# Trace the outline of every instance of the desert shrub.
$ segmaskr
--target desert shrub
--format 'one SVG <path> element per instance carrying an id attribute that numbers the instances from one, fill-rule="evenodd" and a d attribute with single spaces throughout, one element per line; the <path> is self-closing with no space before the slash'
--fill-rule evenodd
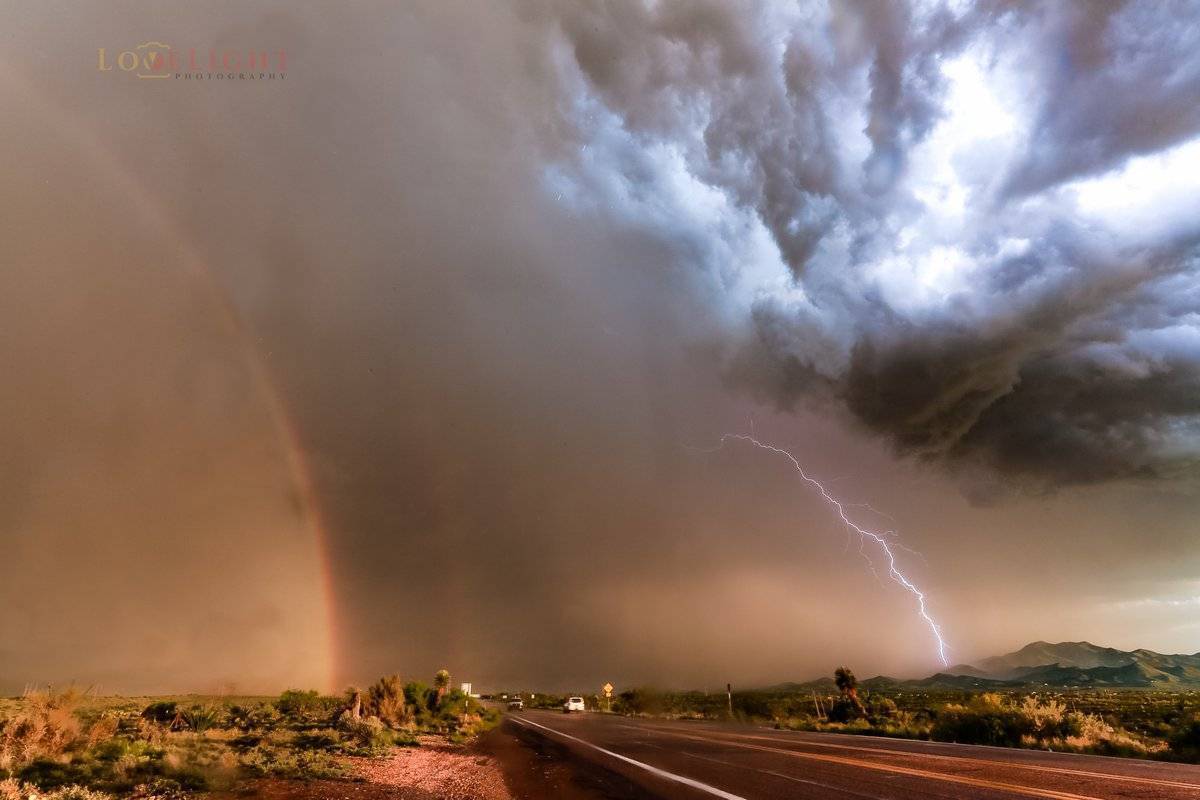
<path id="1" fill-rule="evenodd" d="M 292 744 L 298 749 L 307 750 L 319 750 L 334 751 L 339 749 L 343 740 L 340 732 L 332 727 L 301 732 L 292 740 Z"/>
<path id="2" fill-rule="evenodd" d="M 191 730 L 197 733 L 202 733 L 216 726 L 221 716 L 219 709 L 212 705 L 195 705 L 185 710 L 181 711 L 179 715 L 183 723 Z"/>
<path id="3" fill-rule="evenodd" d="M 1065 705 L 1060 701 L 1053 699 L 1042 701 L 1032 695 L 1024 698 L 1018 708 L 1032 729 L 1031 734 L 1036 741 L 1056 740 L 1079 735 L 1083 721 L 1083 715 L 1068 713 Z"/>
<path id="4" fill-rule="evenodd" d="M 93 748 L 103 743 L 113 740 L 120 727 L 120 717 L 112 712 L 103 714 L 94 721 L 89 728 L 86 739 L 87 748 Z"/>
<path id="5" fill-rule="evenodd" d="M 0 770 L 9 771 L 29 764 L 39 758 L 56 758 L 79 742 L 81 734 L 81 723 L 74 713 L 81 698 L 77 691 L 69 689 L 58 693 L 50 690 L 27 693 L 22 706 L 16 714 L 0 723 Z"/>
<path id="6" fill-rule="evenodd" d="M 645 687 L 636 687 L 620 692 L 615 699 L 614 707 L 619 713 L 631 715 L 650 715 L 661 713 L 666 704 L 661 692 Z"/>
<path id="7" fill-rule="evenodd" d="M 477 701 L 459 690 L 451 690 L 445 694 L 438 708 L 426 717 L 423 724 L 425 730 L 448 735 L 452 741 L 459 742 L 464 741 L 499 723 L 500 715 L 499 711 L 485 707 Z"/>
<path id="8" fill-rule="evenodd" d="M 400 730 L 414 722 L 414 712 L 409 708 L 404 685 L 398 675 L 383 676 L 368 689 L 362 703 L 362 713 L 366 716 L 373 716 L 393 730 Z"/>
<path id="9" fill-rule="evenodd" d="M 74 785 L 70 785 L 59 789 L 42 796 L 47 800 L 109 800 L 112 796 L 105 792 L 92 790 L 82 786 Z"/>
<path id="10" fill-rule="evenodd" d="M 280 697 L 275 702 L 275 706 L 279 712 L 285 716 L 292 717 L 306 716 L 310 712 L 317 709 L 320 694 L 314 690 L 305 691 L 294 689 L 289 689 L 281 693 Z"/>
<path id="11" fill-rule="evenodd" d="M 339 720 L 339 728 L 348 738 L 344 750 L 356 755 L 381 755 L 387 752 L 395 742 L 394 736 L 377 716 L 354 717 L 347 711 Z"/>
<path id="12" fill-rule="evenodd" d="M 449 734 L 450 741 L 456 743 L 462 743 L 499 724 L 502 716 L 498 710 L 472 704 L 472 708 L 464 712 L 457 717 Z"/>
<path id="13" fill-rule="evenodd" d="M 435 695 L 432 689 L 418 681 L 410 681 L 404 685 L 404 693 L 406 702 L 411 705 L 417 714 L 432 709 L 435 701 Z"/>
<path id="14" fill-rule="evenodd" d="M 34 785 L 22 784 L 13 779 L 0 781 L 0 800 L 29 800 L 34 797 L 38 800 L 112 800 L 112 795 L 77 785 L 66 786 L 49 792 L 41 792 Z"/>
<path id="15" fill-rule="evenodd" d="M 1181 722 L 1177 728 L 1170 734 L 1169 741 L 1170 752 L 1177 758 L 1193 762 L 1200 761 L 1200 717 L 1192 717 Z"/>
<path id="16" fill-rule="evenodd" d="M 1105 755 L 1143 757 L 1159 753 L 1166 749 L 1166 745 L 1161 743 L 1147 742 L 1125 730 L 1111 725 L 1098 715 L 1071 714 L 1072 722 L 1072 731 L 1062 739 L 1060 747 L 1074 751 Z"/>
<path id="17" fill-rule="evenodd" d="M 863 718 L 864 713 L 863 706 L 856 699 L 846 695 L 842 695 L 836 698 L 831 705 L 827 713 L 829 721 L 833 722 L 846 723 Z"/>
<path id="18" fill-rule="evenodd" d="M 38 757 L 18 771 L 17 775 L 23 782 L 46 788 L 52 788 L 92 782 L 98 771 L 90 764 L 67 759 Z"/>
<path id="19" fill-rule="evenodd" d="M 344 705 L 341 698 L 322 695 L 315 691 L 305 691 L 290 689 L 282 693 L 274 704 L 279 713 L 293 721 L 303 722 L 326 721 L 334 719 Z"/>
<path id="20" fill-rule="evenodd" d="M 877 726 L 886 726 L 895 721 L 899 712 L 895 701 L 890 698 L 881 696 L 870 696 L 865 705 L 866 717 L 871 724 Z"/>
<path id="21" fill-rule="evenodd" d="M 222 743 L 187 734 L 182 735 L 176 734 L 161 754 L 157 773 L 176 781 L 185 789 L 200 790 L 225 786 L 232 783 L 238 768 L 238 757 Z"/>
<path id="22" fill-rule="evenodd" d="M 1129 732 L 1110 724 L 1097 715 L 1068 712 L 1063 704 L 1055 700 L 1041 701 L 1031 695 L 1017 705 L 996 694 L 982 694 L 965 705 L 947 705 L 936 714 L 931 734 L 937 740 L 1016 747 L 1043 747 L 1108 755 L 1145 756 L 1161 751 L 1165 745 L 1149 743 Z"/>
<path id="23" fill-rule="evenodd" d="M 253 723 L 253 715 L 258 707 L 236 704 L 230 706 L 227 711 L 227 719 L 229 727 L 245 732 L 251 730 L 255 727 Z"/>
<path id="24" fill-rule="evenodd" d="M 279 724 L 283 717 L 274 704 L 263 703 L 255 705 L 235 705 L 230 707 L 228 713 L 228 722 L 230 726 L 244 732 L 271 728 Z"/>
<path id="25" fill-rule="evenodd" d="M 172 726 L 176 722 L 179 716 L 178 704 L 174 702 L 160 701 L 148 705 L 141 713 L 141 718 L 162 725 Z"/>
<path id="26" fill-rule="evenodd" d="M 263 743 L 245 752 L 239 761 L 244 770 L 255 775 L 302 779 L 338 778 L 345 776 L 345 771 L 332 755 L 319 751 L 296 751 Z"/>
<path id="27" fill-rule="evenodd" d="M 991 693 L 985 693 L 973 699 L 966 705 L 950 704 L 938 711 L 930 734 L 936 740 L 972 744 L 1017 747 L 1021 746 L 1025 737 L 1031 737 L 1034 732 L 1033 723 L 1017 708 L 1005 702 L 1001 696 Z"/>
<path id="28" fill-rule="evenodd" d="M 111 800 L 112 795 L 101 791 L 97 791 L 78 785 L 66 786 L 45 794 L 31 795 L 42 800 Z"/>
<path id="29" fill-rule="evenodd" d="M 153 720 L 142 717 L 137 720 L 135 735 L 139 741 L 143 742 L 156 746 L 161 745 L 166 739 L 170 729 L 166 724 L 159 723 Z"/>
<path id="30" fill-rule="evenodd" d="M 98 760 L 108 762 L 116 762 L 128 755 L 136 748 L 145 749 L 145 744 L 141 742 L 136 742 L 124 737 L 112 737 L 96 743 L 89 748 L 90 755 Z"/>
<path id="31" fill-rule="evenodd" d="M 134 790 L 131 796 L 131 800 L 186 800 L 190 794 L 176 781 L 164 778 L 156 778 L 146 783 L 138 785 Z"/>

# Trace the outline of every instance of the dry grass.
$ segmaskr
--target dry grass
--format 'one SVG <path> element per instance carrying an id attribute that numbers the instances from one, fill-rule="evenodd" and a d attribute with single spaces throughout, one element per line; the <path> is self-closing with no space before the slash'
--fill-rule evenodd
<path id="1" fill-rule="evenodd" d="M 397 677 L 376 683 L 365 706 L 374 714 L 354 719 L 350 725 L 334 726 L 346 703 L 341 699 L 292 690 L 277 698 L 218 698 L 189 696 L 165 698 L 93 698 L 76 691 L 31 691 L 19 699 L 0 700 L 0 800 L 103 800 L 113 797 L 165 800 L 201 790 L 230 789 L 246 778 L 275 778 L 328 781 L 351 778 L 349 757 L 379 757 L 392 753 L 396 745 L 415 744 L 415 733 L 433 728 L 466 739 L 496 720 L 481 714 L 476 700 L 449 695 L 437 710 L 422 708 L 419 717 Z"/>
<path id="2" fill-rule="evenodd" d="M 57 758 L 79 742 L 82 734 L 82 724 L 75 714 L 83 696 L 74 689 L 56 692 L 51 690 L 26 692 L 19 711 L 0 724 L 0 770 L 10 771 L 27 765 L 39 758 Z"/>

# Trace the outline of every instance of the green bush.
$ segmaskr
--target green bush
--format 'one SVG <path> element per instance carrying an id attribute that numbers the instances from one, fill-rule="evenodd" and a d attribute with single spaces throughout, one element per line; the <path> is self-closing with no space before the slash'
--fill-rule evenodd
<path id="1" fill-rule="evenodd" d="M 340 749 L 343 742 L 340 732 L 332 728 L 326 728 L 302 732 L 293 739 L 292 744 L 297 748 L 303 750 L 315 750 L 334 751 Z"/>
<path id="2" fill-rule="evenodd" d="M 298 779 L 319 779 L 344 777 L 345 773 L 344 769 L 331 754 L 319 751 L 296 751 L 263 743 L 251 749 L 242 755 L 239 763 L 249 773 L 262 776 L 273 776 Z"/>
<path id="3" fill-rule="evenodd" d="M 861 718 L 862 715 L 860 706 L 847 696 L 843 695 L 838 697 L 833 703 L 828 712 L 828 718 L 831 722 L 846 723 Z"/>
<path id="4" fill-rule="evenodd" d="M 283 692 L 273 705 L 284 716 L 295 722 L 332 721 L 342 709 L 344 702 L 341 697 L 324 696 L 313 690 L 306 691 L 290 689 Z"/>
<path id="5" fill-rule="evenodd" d="M 886 697 L 878 696 L 872 696 L 868 701 L 866 706 L 869 719 L 874 723 L 879 724 L 895 717 L 898 712 L 898 707 L 894 700 Z"/>
<path id="6" fill-rule="evenodd" d="M 404 694 L 407 703 L 412 705 L 418 714 L 433 708 L 436 700 L 436 693 L 429 687 L 419 681 L 410 681 L 404 685 Z"/>
<path id="7" fill-rule="evenodd" d="M 231 706 L 228 712 L 228 721 L 231 726 L 245 732 L 272 728 L 280 722 L 283 716 L 274 704 L 261 703 L 253 706 L 241 705 Z"/>
<path id="8" fill-rule="evenodd" d="M 414 713 L 410 707 L 404 686 L 399 675 L 383 676 L 370 687 L 362 701 L 362 714 L 366 716 L 375 716 L 386 725 L 396 731 L 414 722 Z"/>
<path id="9" fill-rule="evenodd" d="M 1171 734 L 1169 740 L 1170 751 L 1175 757 L 1192 762 L 1200 761 L 1200 717 L 1193 717 L 1182 722 Z"/>
<path id="10" fill-rule="evenodd" d="M 178 715 L 178 711 L 177 702 L 161 701 L 148 705 L 141 713 L 142 718 L 159 724 L 168 725 L 172 724 L 176 719 Z"/>
<path id="11" fill-rule="evenodd" d="M 1016 707 L 1004 702 L 998 694 L 985 694 L 973 699 L 966 705 L 950 704 L 938 711 L 931 732 L 932 738 L 939 741 L 1014 747 L 1020 746 L 1024 737 L 1032 737 L 1035 730 L 1033 722 Z"/>

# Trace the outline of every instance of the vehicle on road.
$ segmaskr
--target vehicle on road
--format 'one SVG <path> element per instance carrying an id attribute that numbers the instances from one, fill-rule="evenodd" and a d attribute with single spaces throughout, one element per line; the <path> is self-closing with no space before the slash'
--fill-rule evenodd
<path id="1" fill-rule="evenodd" d="M 508 710 L 522 710 L 524 706 L 523 705 L 523 700 L 518 697 L 509 700 L 508 705 Z"/>
<path id="2" fill-rule="evenodd" d="M 583 697 L 573 696 L 574 697 L 569 697 L 563 706 L 564 713 L 579 712 L 585 711 L 585 705 Z"/>

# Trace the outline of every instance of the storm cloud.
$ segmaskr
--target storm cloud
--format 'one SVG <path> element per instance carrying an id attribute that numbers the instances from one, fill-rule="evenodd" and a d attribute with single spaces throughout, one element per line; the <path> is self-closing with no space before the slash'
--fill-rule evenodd
<path id="1" fill-rule="evenodd" d="M 1164 5 L 1118 4 L 1084 7 L 1007 4 L 961 6 L 849 3 L 796 8 L 722 3 L 699 7 L 587 4 L 560 11 L 565 58 L 590 98 L 586 114 L 612 116 L 617 138 L 657 152 L 658 173 L 632 170 L 615 146 L 566 169 L 623 171 L 625 194 L 649 193 L 696 219 L 680 180 L 694 181 L 743 224 L 730 230 L 709 225 L 696 249 L 734 255 L 729 269 L 744 286 L 752 328 L 729 373 L 786 409 L 812 398 L 834 401 L 870 430 L 887 435 L 901 451 L 952 462 L 965 458 L 1019 482 L 1042 487 L 1107 479 L 1187 473 L 1196 459 L 1198 406 L 1193 293 L 1199 211 L 1195 182 L 1200 76 L 1195 26 L 1171 24 L 1181 10 Z M 603 137 L 584 135 L 589 146 L 606 146 Z M 754 246 L 755 233 L 766 234 L 770 246 Z"/>

